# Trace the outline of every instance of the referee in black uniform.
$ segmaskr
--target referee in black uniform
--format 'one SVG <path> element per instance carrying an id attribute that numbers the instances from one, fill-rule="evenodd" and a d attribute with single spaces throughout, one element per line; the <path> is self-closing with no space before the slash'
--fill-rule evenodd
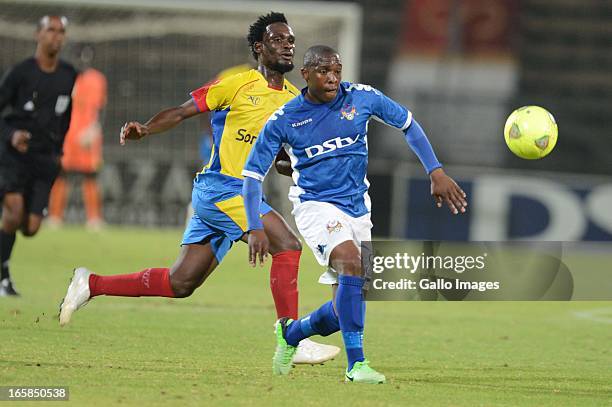
<path id="1" fill-rule="evenodd" d="M 39 230 L 48 202 L 51 187 L 60 170 L 60 161 L 64 138 L 69 126 L 71 110 L 71 95 L 77 72 L 71 65 L 59 59 L 59 54 L 64 42 L 67 19 L 57 16 L 45 16 L 39 21 L 36 33 L 37 45 L 35 55 L 16 65 L 4 76 L 0 84 L 0 112 L 6 110 L 4 117 L 0 120 L 0 198 L 2 202 L 2 220 L 0 234 L 0 259 L 1 265 L 0 296 L 18 295 L 13 286 L 9 272 L 9 261 L 18 229 L 25 236 L 34 236 Z"/>

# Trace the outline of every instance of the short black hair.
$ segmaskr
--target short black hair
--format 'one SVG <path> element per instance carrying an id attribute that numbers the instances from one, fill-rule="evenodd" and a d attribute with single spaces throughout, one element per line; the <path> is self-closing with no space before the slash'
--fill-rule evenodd
<path id="1" fill-rule="evenodd" d="M 266 15 L 262 15 L 258 17 L 257 21 L 252 24 L 249 28 L 249 31 L 247 37 L 248 44 L 253 56 L 256 61 L 258 60 L 258 55 L 255 51 L 254 46 L 255 42 L 259 42 L 263 41 L 263 36 L 265 32 L 267 26 L 274 23 L 281 23 L 288 24 L 286 17 L 283 13 L 275 12 L 272 11 Z"/>
<path id="2" fill-rule="evenodd" d="M 315 66 L 319 63 L 321 57 L 325 55 L 339 54 L 335 49 L 329 46 L 325 45 L 314 45 L 307 49 L 306 53 L 304 54 L 303 65 L 305 68 L 309 68 Z"/>

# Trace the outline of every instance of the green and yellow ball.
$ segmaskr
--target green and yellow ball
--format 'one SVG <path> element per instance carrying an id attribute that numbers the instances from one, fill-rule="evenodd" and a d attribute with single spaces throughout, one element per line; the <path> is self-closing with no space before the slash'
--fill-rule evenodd
<path id="1" fill-rule="evenodd" d="M 507 146 L 514 154 L 521 158 L 530 160 L 543 158 L 553 150 L 557 142 L 558 134 L 558 126 L 552 114 L 542 107 L 536 106 L 525 106 L 514 110 L 507 120 L 504 129 L 504 135 Z"/>

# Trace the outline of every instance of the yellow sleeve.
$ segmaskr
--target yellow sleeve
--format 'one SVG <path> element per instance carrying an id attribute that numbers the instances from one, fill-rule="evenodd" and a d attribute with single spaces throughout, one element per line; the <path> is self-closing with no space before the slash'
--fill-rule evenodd
<path id="1" fill-rule="evenodd" d="M 199 111 L 204 112 L 202 111 L 224 110 L 229 106 L 235 95 L 240 88 L 244 83 L 244 74 L 239 74 L 219 80 L 214 80 L 191 92 L 190 94 Z"/>

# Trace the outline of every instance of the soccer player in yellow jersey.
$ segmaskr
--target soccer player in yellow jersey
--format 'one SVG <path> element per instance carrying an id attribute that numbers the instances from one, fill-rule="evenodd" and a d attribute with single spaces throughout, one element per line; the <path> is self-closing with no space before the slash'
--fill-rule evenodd
<path id="1" fill-rule="evenodd" d="M 74 312 L 97 295 L 124 296 L 156 296 L 182 298 L 190 296 L 206 279 L 221 261 L 234 242 L 240 240 L 246 242 L 247 221 L 242 195 L 243 176 L 241 172 L 255 140 L 269 116 L 281 106 L 299 94 L 298 90 L 284 78 L 284 74 L 293 69 L 294 35 L 283 14 L 272 12 L 259 18 L 251 26 L 247 37 L 252 53 L 258 64 L 257 68 L 219 80 L 213 81 L 191 92 L 191 99 L 179 106 L 160 111 L 146 123 L 128 122 L 121 128 L 120 143 L 125 144 L 126 140 L 135 140 L 171 129 L 186 119 L 210 111 L 213 133 L 213 150 L 209 162 L 194 180 L 192 202 L 195 213 L 185 231 L 179 258 L 171 268 L 148 268 L 137 273 L 111 276 L 97 275 L 82 267 L 76 269 L 60 310 L 60 325 L 66 325 Z M 298 307 L 297 277 L 301 247 L 300 241 L 281 216 L 266 203 L 262 201 L 260 214 L 269 240 L 272 259 L 270 282 L 278 316 L 297 319 Z M 337 355 L 340 348 L 308 342 L 302 348 L 301 363 L 321 363 Z"/>

